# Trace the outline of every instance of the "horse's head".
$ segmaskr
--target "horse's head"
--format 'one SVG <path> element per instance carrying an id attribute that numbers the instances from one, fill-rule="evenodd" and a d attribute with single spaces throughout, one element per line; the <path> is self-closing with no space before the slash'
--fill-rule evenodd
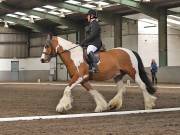
<path id="1" fill-rule="evenodd" d="M 44 63 L 48 63 L 51 59 L 52 57 L 56 55 L 56 48 L 58 45 L 58 43 L 57 38 L 54 37 L 50 35 L 48 35 L 45 43 L 43 51 L 41 57 L 41 62 Z"/>

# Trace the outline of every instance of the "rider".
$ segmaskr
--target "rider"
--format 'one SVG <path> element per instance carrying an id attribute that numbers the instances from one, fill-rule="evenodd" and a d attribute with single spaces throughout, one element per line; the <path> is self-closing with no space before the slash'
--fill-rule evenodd
<path id="1" fill-rule="evenodd" d="M 90 71 L 95 72 L 97 72 L 98 68 L 97 70 L 97 65 L 94 53 L 99 50 L 100 50 L 100 49 L 102 45 L 101 36 L 100 37 L 101 32 L 101 28 L 98 22 L 97 17 L 97 12 L 94 10 L 90 9 L 88 12 L 87 17 L 87 19 L 89 23 L 88 28 L 86 32 L 86 39 L 83 41 L 82 41 L 80 45 L 83 47 L 87 47 L 87 53 L 88 57 L 90 60 L 90 62 L 92 66 Z"/>

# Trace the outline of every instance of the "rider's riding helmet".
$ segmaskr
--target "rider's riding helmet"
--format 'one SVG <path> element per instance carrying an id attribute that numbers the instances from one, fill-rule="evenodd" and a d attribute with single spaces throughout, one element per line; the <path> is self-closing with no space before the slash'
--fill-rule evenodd
<path id="1" fill-rule="evenodd" d="M 97 14 L 96 10 L 91 9 L 89 10 L 87 15 L 90 15 L 91 17 L 91 19 L 96 18 L 97 18 Z"/>

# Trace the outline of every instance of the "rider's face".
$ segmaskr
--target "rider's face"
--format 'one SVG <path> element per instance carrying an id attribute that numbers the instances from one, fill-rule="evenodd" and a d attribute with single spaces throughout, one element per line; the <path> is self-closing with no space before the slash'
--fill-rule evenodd
<path id="1" fill-rule="evenodd" d="M 87 15 L 87 19 L 89 23 L 91 19 L 90 20 L 90 15 Z"/>

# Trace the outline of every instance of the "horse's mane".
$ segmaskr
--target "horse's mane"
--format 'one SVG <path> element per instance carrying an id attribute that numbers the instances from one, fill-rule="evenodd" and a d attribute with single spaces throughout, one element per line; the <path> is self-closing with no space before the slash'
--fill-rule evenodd
<path id="1" fill-rule="evenodd" d="M 68 50 L 72 53 L 69 54 L 71 54 L 71 58 L 76 66 L 78 67 L 82 62 L 84 62 L 83 54 L 83 50 L 82 47 L 72 42 L 67 40 L 60 37 L 56 37 L 58 38 L 58 43 L 59 41 L 60 47 L 61 45 L 64 50 Z"/>
<path id="2" fill-rule="evenodd" d="M 59 37 L 57 37 L 60 45 L 62 46 L 64 50 L 68 50 L 74 47 L 78 46 L 79 45 L 77 44 L 76 44 L 63 38 Z M 80 46 L 76 48 L 80 48 L 79 47 L 81 48 L 82 47 Z"/>

